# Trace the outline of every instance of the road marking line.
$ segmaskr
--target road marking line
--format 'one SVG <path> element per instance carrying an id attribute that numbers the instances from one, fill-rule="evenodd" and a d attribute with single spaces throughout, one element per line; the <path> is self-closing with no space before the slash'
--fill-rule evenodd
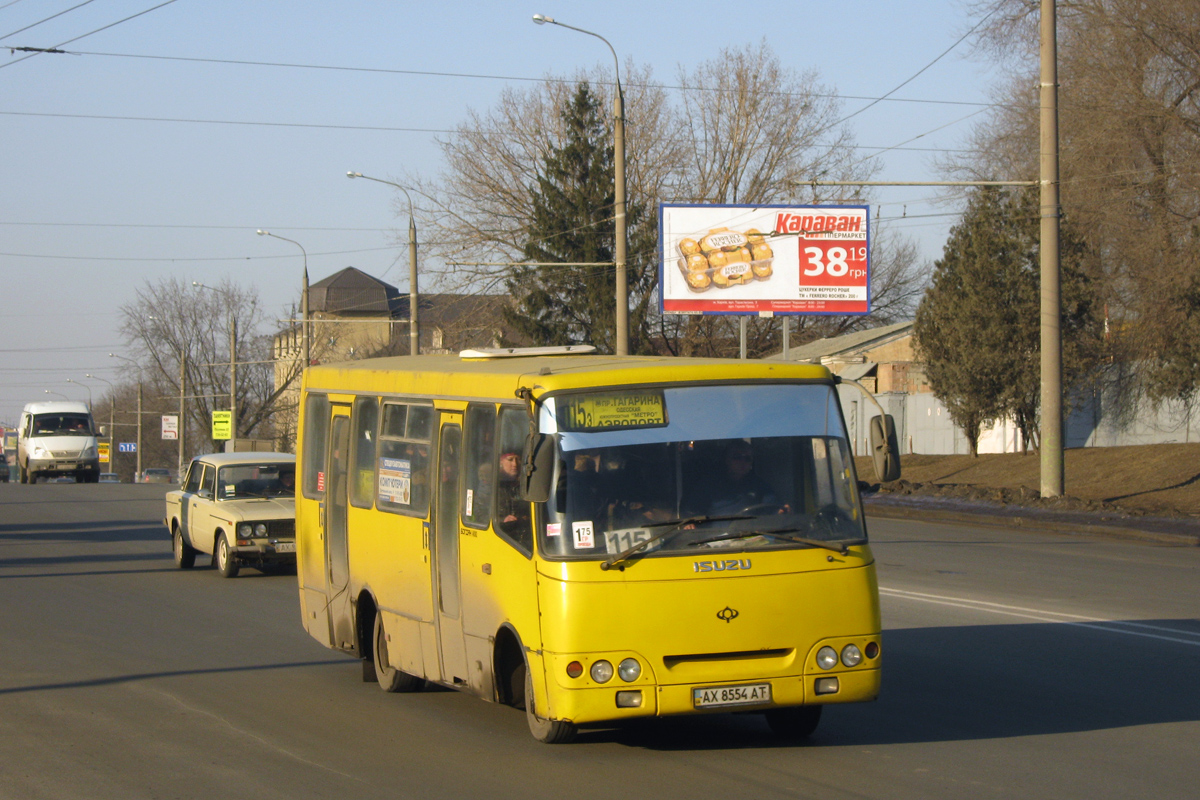
<path id="1" fill-rule="evenodd" d="M 1200 632 L 1192 632 L 1167 627 L 1128 621 L 1113 620 L 1003 604 L 958 597 L 946 596 L 880 587 L 881 595 L 1024 618 L 1044 622 L 1057 623 L 1195 646 L 1200 646 Z M 1144 631 L 1163 631 L 1174 636 L 1166 636 Z M 1194 638 L 1176 638 L 1181 636 Z"/>

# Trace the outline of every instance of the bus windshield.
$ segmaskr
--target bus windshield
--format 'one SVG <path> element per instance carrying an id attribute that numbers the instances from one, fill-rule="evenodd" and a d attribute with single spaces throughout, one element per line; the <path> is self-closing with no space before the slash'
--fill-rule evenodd
<path id="1" fill-rule="evenodd" d="M 855 474 L 834 388 L 822 384 L 706 385 L 665 389 L 648 398 L 643 394 L 624 403 L 611 392 L 597 399 L 548 398 L 541 417 L 541 429 L 557 432 L 558 452 L 555 485 L 538 532 L 541 550 L 546 556 L 606 560 L 652 538 L 645 555 L 723 552 L 805 547 L 820 543 L 862 543 L 865 536 Z M 580 409 L 587 408 L 589 424 L 607 425 L 609 429 L 581 428 L 572 421 L 585 418 Z"/>

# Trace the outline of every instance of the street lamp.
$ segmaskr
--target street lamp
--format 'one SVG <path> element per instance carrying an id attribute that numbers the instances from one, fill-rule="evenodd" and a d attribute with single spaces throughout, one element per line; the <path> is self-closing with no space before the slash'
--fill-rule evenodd
<path id="1" fill-rule="evenodd" d="M 67 378 L 66 382 L 72 383 L 84 387 L 88 393 L 88 410 L 90 415 L 92 408 L 92 394 L 89 386 L 81 382 L 74 380 L 71 378 Z"/>
<path id="2" fill-rule="evenodd" d="M 419 297 L 418 286 L 417 247 L 416 230 L 411 197 L 405 187 L 393 182 L 364 175 L 360 172 L 348 171 L 346 176 L 351 179 L 361 178 L 389 185 L 399 189 L 404 193 L 408 201 L 409 209 L 409 228 L 408 233 L 410 264 L 410 354 L 418 355 L 420 351 L 419 340 L 418 307 Z"/>
<path id="3" fill-rule="evenodd" d="M 111 382 L 88 373 L 84 376 L 89 379 L 96 380 L 106 383 L 110 389 L 110 411 L 109 440 L 109 470 L 115 473 L 115 408 L 116 396 L 115 387 Z"/>
<path id="4" fill-rule="evenodd" d="M 614 194 L 615 233 L 614 256 L 616 275 L 616 301 L 615 318 L 617 355 L 628 355 L 628 299 L 626 257 L 626 209 L 625 142 L 623 96 L 619 75 L 619 63 L 614 49 L 607 39 L 593 32 L 566 24 L 540 14 L 534 14 L 533 21 L 537 24 L 553 24 L 598 38 L 608 46 L 613 56 L 616 73 L 616 93 L 614 101 Z"/>
<path id="5" fill-rule="evenodd" d="M 61 397 L 65 400 L 70 400 L 70 398 L 60 393 L 49 391 L 51 390 L 45 389 L 44 393 L 53 395 Z"/>
<path id="6" fill-rule="evenodd" d="M 231 425 L 229 445 L 229 452 L 236 451 L 237 430 L 238 420 L 236 392 L 237 376 L 236 349 L 236 319 L 234 315 L 233 303 L 227 291 L 206 285 L 200 282 L 192 281 L 192 286 L 197 289 L 206 289 L 224 295 L 228 313 L 229 325 L 230 369 L 230 417 Z"/>
<path id="7" fill-rule="evenodd" d="M 311 364 L 309 326 L 309 277 L 307 267 L 307 256 L 305 248 L 294 240 L 274 234 L 264 229 L 257 229 L 256 234 L 262 236 L 267 236 L 292 243 L 301 249 L 303 257 L 302 306 L 302 336 L 303 370 Z"/>

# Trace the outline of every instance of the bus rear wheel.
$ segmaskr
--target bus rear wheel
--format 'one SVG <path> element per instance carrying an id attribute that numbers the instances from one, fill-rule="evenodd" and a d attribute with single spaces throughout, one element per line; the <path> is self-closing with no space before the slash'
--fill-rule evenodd
<path id="1" fill-rule="evenodd" d="M 804 739 L 814 733 L 819 723 L 823 707 L 819 705 L 812 706 L 798 706 L 774 709 L 765 712 L 766 721 L 773 732 L 778 736 L 788 739 Z"/>
<path id="2" fill-rule="evenodd" d="M 373 655 L 376 679 L 381 689 L 390 693 L 409 693 L 422 691 L 425 680 L 404 672 L 391 664 L 387 638 L 380 613 L 376 613 L 374 621 L 373 642 Z"/>
<path id="3" fill-rule="evenodd" d="M 569 722 L 542 718 L 537 715 L 535 707 L 531 674 L 527 662 L 525 668 L 524 693 L 524 702 L 528 727 L 534 738 L 540 742 L 550 744 L 565 744 L 574 740 L 577 733 L 577 726 Z"/>

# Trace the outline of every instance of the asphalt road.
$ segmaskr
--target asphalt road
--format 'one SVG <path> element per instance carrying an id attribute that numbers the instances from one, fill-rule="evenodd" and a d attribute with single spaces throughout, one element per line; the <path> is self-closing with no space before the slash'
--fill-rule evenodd
<path id="1" fill-rule="evenodd" d="M 543 746 L 529 738 L 522 713 L 450 691 L 388 696 L 362 681 L 358 663 L 318 646 L 301 628 L 294 576 L 264 576 L 249 568 L 230 582 L 210 568 L 175 571 L 161 520 L 163 486 L 0 485 L 0 798 L 406 798 L 410 797 L 735 798 L 1191 797 L 1200 781 L 1200 549 L 978 527 L 885 520 L 871 522 L 885 618 L 883 695 L 877 703 L 829 709 L 811 742 L 797 746 L 776 742 L 758 716 L 717 715 L 584 733 L 572 746 Z"/>

